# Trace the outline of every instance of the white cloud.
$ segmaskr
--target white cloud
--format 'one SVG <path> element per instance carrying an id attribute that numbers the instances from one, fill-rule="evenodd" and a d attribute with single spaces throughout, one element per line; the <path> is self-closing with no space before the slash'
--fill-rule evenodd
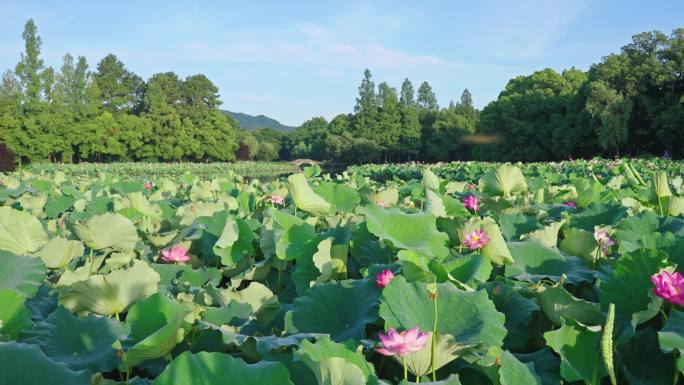
<path id="1" fill-rule="evenodd" d="M 297 22 L 287 33 L 275 39 L 267 33 L 242 34 L 224 39 L 202 40 L 179 42 L 177 56 L 191 57 L 197 60 L 209 61 L 234 62 L 291 64 L 295 65 L 310 64 L 330 70 L 356 69 L 360 66 L 381 69 L 403 68 L 416 65 L 427 66 L 442 66 L 445 60 L 435 55 L 420 53 L 415 53 L 390 47 L 380 42 L 368 40 L 352 42 L 338 33 L 320 24 L 309 22 Z"/>

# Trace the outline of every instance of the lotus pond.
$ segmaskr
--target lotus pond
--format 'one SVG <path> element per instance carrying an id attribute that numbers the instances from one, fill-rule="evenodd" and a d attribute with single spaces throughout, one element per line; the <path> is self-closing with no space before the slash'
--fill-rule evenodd
<path id="1" fill-rule="evenodd" d="M 538 164 L 449 163 L 429 166 L 416 164 L 354 167 L 339 175 L 322 174 L 317 166 L 268 183 L 221 171 L 172 173 L 139 173 L 114 167 L 86 172 L 65 172 L 57 167 L 37 168 L 0 176 L 0 385 L 84 385 L 91 384 L 218 385 L 344 385 L 421 383 L 451 385 L 589 384 L 670 385 L 679 383 L 684 369 L 684 194 L 683 163 L 660 160 L 597 160 Z"/>

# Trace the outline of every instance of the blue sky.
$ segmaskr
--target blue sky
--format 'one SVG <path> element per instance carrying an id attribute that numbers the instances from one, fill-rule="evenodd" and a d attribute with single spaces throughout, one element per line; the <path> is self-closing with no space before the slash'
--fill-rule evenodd
<path id="1" fill-rule="evenodd" d="M 26 19 L 34 17 L 43 41 L 43 56 L 47 64 L 59 68 L 63 54 L 85 55 L 93 70 L 98 61 L 108 53 L 113 52 L 133 71 L 146 79 L 154 73 L 172 70 L 182 76 L 203 72 L 218 86 L 226 109 L 253 114 L 266 114 L 286 124 L 296 125 L 313 116 L 332 117 L 352 110 L 363 70 L 369 67 L 376 82 L 385 81 L 398 88 L 405 77 L 411 78 L 416 88 L 425 79 L 433 86 L 441 105 L 457 99 L 465 87 L 471 90 L 476 106 L 482 107 L 495 98 L 510 78 L 547 67 L 559 70 L 573 66 L 584 69 L 628 42 L 633 34 L 656 29 L 669 33 L 675 28 L 684 26 L 684 1 L 542 0 L 518 1 L 228 1 L 223 2 L 187 1 L 0 1 L 0 48 L 0 69 L 14 68 L 22 48 L 21 32 Z"/>

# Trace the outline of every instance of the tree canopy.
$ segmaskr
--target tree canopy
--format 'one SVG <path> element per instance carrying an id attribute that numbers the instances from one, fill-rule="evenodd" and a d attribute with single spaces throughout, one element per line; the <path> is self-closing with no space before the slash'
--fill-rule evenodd
<path id="1" fill-rule="evenodd" d="M 237 159 L 271 160 L 304 158 L 349 163 L 421 160 L 430 162 L 471 159 L 497 161 L 538 161 L 599 156 L 628 155 L 632 156 L 670 154 L 675 158 L 684 155 L 684 28 L 674 30 L 669 36 L 658 31 L 637 34 L 619 52 L 606 56 L 587 71 L 571 68 L 560 72 L 547 68 L 511 79 L 496 98 L 480 111 L 474 106 L 472 93 L 465 88 L 457 101 L 441 108 L 431 85 L 425 80 L 416 89 L 409 78 L 397 86 L 382 81 L 377 86 L 369 68 L 364 71 L 353 112 L 336 116 L 329 121 L 322 117 L 313 117 L 289 132 L 263 128 L 250 131 L 241 129 L 237 121 L 220 110 L 221 102 L 218 88 L 203 73 L 182 78 L 174 72 L 159 72 L 145 80 L 131 71 L 113 54 L 108 54 L 91 69 L 85 58 L 67 53 L 59 70 L 46 66 L 41 57 L 42 42 L 34 21 L 28 20 L 22 35 L 26 45 L 15 68 L 4 73 L 0 82 L 0 138 L 16 156 L 17 162 L 144 161 L 223 161 Z"/>

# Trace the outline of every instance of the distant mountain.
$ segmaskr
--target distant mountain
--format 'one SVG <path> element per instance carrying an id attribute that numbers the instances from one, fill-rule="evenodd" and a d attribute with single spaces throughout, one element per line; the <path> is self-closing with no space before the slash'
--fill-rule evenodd
<path id="1" fill-rule="evenodd" d="M 272 118 L 262 115 L 255 116 L 238 112 L 234 112 L 223 110 L 223 113 L 237 120 L 242 128 L 248 130 L 253 130 L 266 127 L 281 131 L 291 131 L 295 129 L 295 127 L 284 125 Z"/>

